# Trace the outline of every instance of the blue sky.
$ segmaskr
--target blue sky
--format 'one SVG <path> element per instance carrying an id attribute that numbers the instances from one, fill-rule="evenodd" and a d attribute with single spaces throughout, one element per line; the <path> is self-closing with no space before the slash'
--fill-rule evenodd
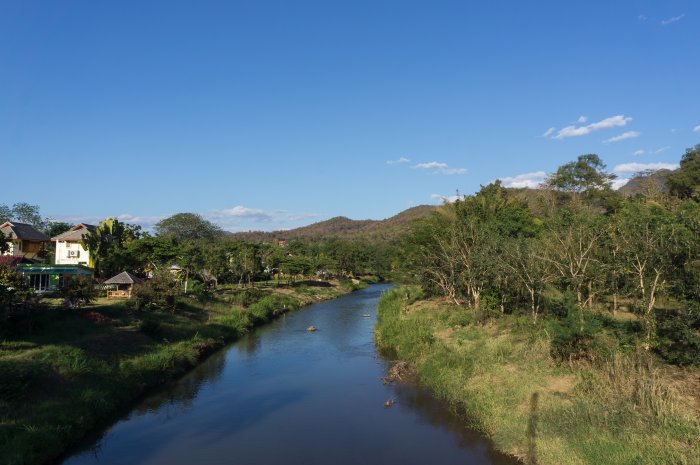
<path id="1" fill-rule="evenodd" d="M 180 211 L 198 212 L 229 230 L 288 228 L 340 215 L 358 219 L 383 219 L 416 204 L 437 203 L 456 192 L 471 193 L 496 178 L 515 185 L 529 185 L 582 153 L 596 153 L 623 178 L 643 167 L 676 164 L 686 149 L 700 142 L 700 27 L 700 1 L 481 2 L 185 1 L 120 2 L 0 0 L 0 157 L 3 175 L 1 203 L 29 202 L 40 205 L 42 214 L 75 222 L 114 216 L 146 225 Z"/>

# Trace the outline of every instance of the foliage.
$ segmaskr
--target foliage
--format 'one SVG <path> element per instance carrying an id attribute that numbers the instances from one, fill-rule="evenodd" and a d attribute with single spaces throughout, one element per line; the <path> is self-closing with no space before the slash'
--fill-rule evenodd
<path id="1" fill-rule="evenodd" d="M 70 308 L 74 308 L 78 309 L 91 303 L 97 298 L 97 292 L 95 288 L 91 277 L 79 275 L 75 276 L 67 275 L 64 280 L 64 285 L 60 292 L 61 297 L 64 299 L 66 305 Z"/>
<path id="2" fill-rule="evenodd" d="M 162 220 L 157 223 L 154 228 L 158 235 L 168 236 L 176 240 L 185 240 L 212 239 L 219 237 L 223 234 L 221 228 L 209 221 L 204 219 L 201 215 L 193 213 L 178 213 Z"/>
<path id="3" fill-rule="evenodd" d="M 0 265 L 0 308 L 8 312 L 11 307 L 24 305 L 29 298 L 34 293 L 27 285 L 23 276 L 12 268 L 6 265 Z"/>
<path id="4" fill-rule="evenodd" d="M 90 257 L 97 276 L 104 277 L 110 277 L 128 268 L 129 261 L 129 257 L 127 253 L 129 243 L 138 238 L 138 229 L 122 223 L 114 218 L 109 218 L 101 222 L 94 232 L 87 234 L 82 241 L 82 246 L 90 252 Z"/>
<path id="5" fill-rule="evenodd" d="M 700 202 L 700 143 L 694 147 L 687 149 L 680 162 L 680 168 L 668 176 L 667 181 L 671 193 L 682 199 L 691 199 Z"/>
<path id="6" fill-rule="evenodd" d="M 46 220 L 42 218 L 39 212 L 39 206 L 29 204 L 25 202 L 21 202 L 13 205 L 11 208 L 6 205 L 0 205 L 0 223 L 4 223 L 6 221 L 15 221 L 29 224 L 40 230 L 44 229 L 47 222 Z"/>
<path id="7" fill-rule="evenodd" d="M 132 289 L 131 298 L 128 303 L 132 309 L 139 310 L 158 310 L 174 312 L 176 308 L 176 297 L 179 293 L 178 287 L 174 277 L 170 272 L 165 271 L 156 273 L 152 278 L 140 283 L 134 284 Z"/>
<path id="8" fill-rule="evenodd" d="M 9 238 L 6 236 L 4 234 L 1 230 L 0 232 L 0 255 L 4 254 L 4 253 L 9 251 L 9 247 L 10 243 L 9 242 Z"/>
<path id="9" fill-rule="evenodd" d="M 672 363 L 682 365 L 700 365 L 700 304 L 693 302 L 688 304 L 685 308 L 677 310 L 668 310 L 659 312 L 658 335 L 659 342 L 657 350 L 664 359 Z"/>
<path id="10" fill-rule="evenodd" d="M 656 348 L 664 353 L 677 352 L 676 346 L 694 347 L 690 333 L 679 330 L 677 345 L 669 327 L 691 322 L 666 321 L 663 335 L 657 332 L 657 318 L 660 299 L 669 300 L 681 319 L 688 319 L 685 302 L 700 298 L 700 241 L 700 206 L 697 202 L 650 195 L 623 198 L 608 189 L 612 176 L 605 173 L 602 161 L 596 155 L 582 155 L 577 161 L 562 165 L 548 180 L 548 186 L 559 192 L 536 191 L 526 204 L 519 196 L 496 183 L 483 187 L 474 195 L 461 198 L 416 223 L 403 242 L 400 262 L 406 279 L 420 285 L 428 295 L 442 297 L 459 306 L 466 305 L 472 309 L 477 320 L 492 319 L 507 314 L 529 312 L 533 326 L 544 312 L 561 318 L 569 332 L 554 342 L 558 358 L 589 358 L 591 336 L 586 330 L 591 315 L 599 310 L 619 311 L 622 302 L 635 313 L 645 329 L 642 344 L 648 349 Z M 559 301 L 556 295 L 573 297 L 574 301 Z M 689 358 L 697 357 L 693 348 L 688 348 Z M 686 166 L 695 155 L 686 153 Z M 681 357 L 667 356 L 668 360 L 681 361 Z M 601 202 L 603 190 L 608 197 Z"/>
<path id="11" fill-rule="evenodd" d="M 68 231 L 72 227 L 69 223 L 58 221 L 50 221 L 46 223 L 43 233 L 44 232 L 48 237 L 52 238 L 61 234 Z"/>

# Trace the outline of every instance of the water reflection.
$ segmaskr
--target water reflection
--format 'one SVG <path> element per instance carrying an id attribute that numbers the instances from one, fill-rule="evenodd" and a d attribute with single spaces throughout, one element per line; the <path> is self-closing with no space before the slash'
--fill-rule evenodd
<path id="1" fill-rule="evenodd" d="M 243 338 L 229 349 L 215 354 L 176 384 L 145 400 L 127 417 L 116 424 L 100 438 L 94 438 L 89 446 L 66 460 L 65 464 L 127 464 L 170 465 L 195 463 L 220 464 L 238 463 L 273 464 L 394 464 L 453 463 L 505 465 L 516 463 L 499 455 L 477 434 L 464 429 L 463 422 L 427 391 L 412 383 L 384 386 L 380 379 L 385 374 L 388 362 L 377 354 L 373 342 L 373 328 L 376 303 L 386 286 L 375 286 L 330 302 L 316 304 L 305 310 L 291 313 Z M 387 410 L 383 404 L 390 397 L 397 398 L 397 404 Z M 304 329 L 313 324 L 320 330 L 310 334 Z"/>

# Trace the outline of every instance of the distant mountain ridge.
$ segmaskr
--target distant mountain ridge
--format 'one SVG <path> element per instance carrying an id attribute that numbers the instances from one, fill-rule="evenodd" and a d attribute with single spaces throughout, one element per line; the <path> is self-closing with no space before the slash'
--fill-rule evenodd
<path id="1" fill-rule="evenodd" d="M 412 222 L 417 219 L 426 217 L 438 207 L 429 205 L 420 205 L 406 210 L 385 220 L 355 220 L 342 216 L 336 217 L 306 226 L 289 230 L 283 230 L 268 232 L 256 231 L 232 233 L 232 237 L 253 242 L 267 242 L 275 240 L 287 240 L 303 238 L 336 237 L 354 239 L 360 238 L 381 241 L 389 241 L 397 238 L 409 229 Z"/>

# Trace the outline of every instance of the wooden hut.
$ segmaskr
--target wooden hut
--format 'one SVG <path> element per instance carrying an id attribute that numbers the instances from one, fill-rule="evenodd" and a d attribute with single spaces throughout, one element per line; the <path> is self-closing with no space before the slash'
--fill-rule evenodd
<path id="1" fill-rule="evenodd" d="M 130 299 L 133 285 L 142 282 L 141 279 L 126 271 L 125 271 L 105 281 L 103 284 L 116 285 L 116 290 L 109 290 L 107 293 L 107 299 Z"/>

